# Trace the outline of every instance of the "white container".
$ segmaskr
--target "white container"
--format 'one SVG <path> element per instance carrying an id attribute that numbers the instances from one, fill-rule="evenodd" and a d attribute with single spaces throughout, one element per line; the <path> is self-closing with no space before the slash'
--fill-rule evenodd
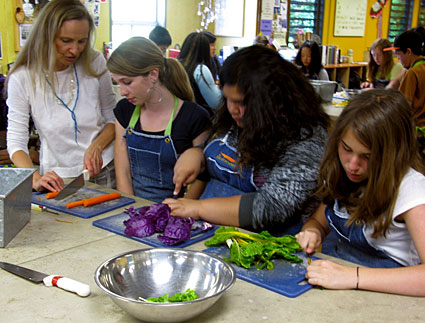
<path id="1" fill-rule="evenodd" d="M 31 216 L 32 180 L 32 175 L 35 169 L 17 168 L 0 168 L 0 247 L 4 248 L 19 232 L 30 220 Z"/>

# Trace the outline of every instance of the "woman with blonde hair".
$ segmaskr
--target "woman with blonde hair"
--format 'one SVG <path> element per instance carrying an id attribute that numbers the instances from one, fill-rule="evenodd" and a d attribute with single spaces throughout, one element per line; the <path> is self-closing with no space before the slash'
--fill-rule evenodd
<path id="1" fill-rule="evenodd" d="M 33 174 L 33 189 L 38 190 L 60 191 L 64 186 L 63 178 L 78 176 L 86 168 L 94 181 L 99 184 L 113 187 L 115 178 L 112 161 L 113 157 L 113 147 L 111 143 L 114 137 L 113 108 L 116 102 L 110 76 L 106 71 L 106 65 L 104 57 L 92 48 L 93 36 L 95 28 L 93 19 L 80 0 L 53 0 L 44 6 L 34 24 L 30 36 L 18 56 L 16 62 L 8 74 L 7 85 L 7 104 L 9 108 L 8 120 L 7 145 L 9 154 L 17 167 L 30 168 L 34 167 L 28 153 L 28 127 L 30 115 L 40 136 L 40 171 Z"/>
<path id="2" fill-rule="evenodd" d="M 399 83 L 398 76 L 403 72 L 403 68 L 401 64 L 393 60 L 392 50 L 384 50 L 391 48 L 391 44 L 388 39 L 382 38 L 375 40 L 370 49 L 370 55 L 367 72 L 367 81 L 361 84 L 361 88 L 397 88 Z"/>
<path id="3" fill-rule="evenodd" d="M 116 133 L 115 144 L 115 162 L 117 185 L 117 189 L 123 192 L 145 198 L 152 201 L 159 202 L 165 198 L 173 196 L 173 169 L 179 155 L 189 148 L 201 144 L 205 139 L 210 122 L 208 112 L 196 103 L 192 102 L 194 98 L 188 77 L 183 67 L 176 59 L 163 57 L 161 51 L 158 46 L 148 39 L 141 37 L 133 37 L 120 45 L 112 54 L 108 61 L 107 66 L 114 80 L 119 84 L 121 93 L 125 98 L 119 101 L 114 111 L 116 119 L 115 124 Z"/>

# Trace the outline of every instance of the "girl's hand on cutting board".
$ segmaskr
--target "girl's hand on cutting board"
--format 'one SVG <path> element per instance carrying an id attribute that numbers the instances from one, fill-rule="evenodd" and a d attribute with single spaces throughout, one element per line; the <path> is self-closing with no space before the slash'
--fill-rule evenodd
<path id="1" fill-rule="evenodd" d="M 318 260 L 310 262 L 312 263 L 307 267 L 306 278 L 310 284 L 314 285 L 318 285 L 328 289 L 352 289 L 356 288 L 357 282 L 357 276 L 356 267 L 350 267 L 338 264 L 328 260 Z"/>
<path id="2" fill-rule="evenodd" d="M 200 202 L 202 201 L 189 199 L 184 198 L 174 199 L 167 198 L 162 202 L 166 204 L 170 207 L 172 216 L 183 217 L 191 217 L 195 219 L 196 220 L 200 219 L 199 213 L 198 211 L 200 207 Z"/>
<path id="3" fill-rule="evenodd" d="M 54 192 L 57 192 L 61 190 L 65 187 L 65 184 L 63 180 L 56 172 L 52 171 L 48 172 L 47 172 L 42 176 L 38 175 L 38 173 L 34 174 L 34 178 L 33 187 L 36 191 L 42 191 L 46 190 Z"/>
<path id="4" fill-rule="evenodd" d="M 322 241 L 320 232 L 318 230 L 314 229 L 308 229 L 303 231 L 302 231 L 295 235 L 295 238 L 296 236 L 298 242 L 302 248 L 305 253 L 310 254 L 314 253 L 315 249 L 319 247 Z"/>

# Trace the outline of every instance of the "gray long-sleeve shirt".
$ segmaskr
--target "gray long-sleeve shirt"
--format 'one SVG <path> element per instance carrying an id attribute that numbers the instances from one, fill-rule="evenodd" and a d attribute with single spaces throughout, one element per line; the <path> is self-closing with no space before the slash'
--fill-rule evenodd
<path id="1" fill-rule="evenodd" d="M 314 129 L 314 133 L 312 137 L 295 143 L 287 147 L 285 154 L 283 155 L 280 163 L 271 170 L 255 170 L 256 176 L 260 176 L 266 179 L 264 183 L 257 192 L 243 194 L 241 200 L 239 208 L 239 223 L 240 227 L 251 227 L 257 230 L 272 228 L 283 227 L 285 222 L 289 219 L 302 214 L 305 209 L 312 203 L 318 203 L 311 196 L 317 187 L 317 178 L 320 165 L 325 149 L 328 137 L 326 129 L 319 126 Z M 236 140 L 235 136 L 228 141 Z"/>

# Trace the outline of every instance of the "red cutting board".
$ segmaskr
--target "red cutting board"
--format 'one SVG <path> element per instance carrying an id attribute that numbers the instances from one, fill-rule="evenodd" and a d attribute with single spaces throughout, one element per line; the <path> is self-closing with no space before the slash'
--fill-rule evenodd
<path id="1" fill-rule="evenodd" d="M 134 199 L 122 196 L 119 198 L 88 207 L 81 206 L 68 209 L 66 208 L 66 204 L 71 202 L 107 194 L 107 192 L 91 189 L 86 187 L 82 187 L 75 193 L 61 200 L 50 199 L 46 199 L 46 193 L 40 193 L 36 192 L 32 194 L 32 203 L 47 207 L 47 208 L 83 218 L 90 218 L 124 206 L 135 202 Z"/>

